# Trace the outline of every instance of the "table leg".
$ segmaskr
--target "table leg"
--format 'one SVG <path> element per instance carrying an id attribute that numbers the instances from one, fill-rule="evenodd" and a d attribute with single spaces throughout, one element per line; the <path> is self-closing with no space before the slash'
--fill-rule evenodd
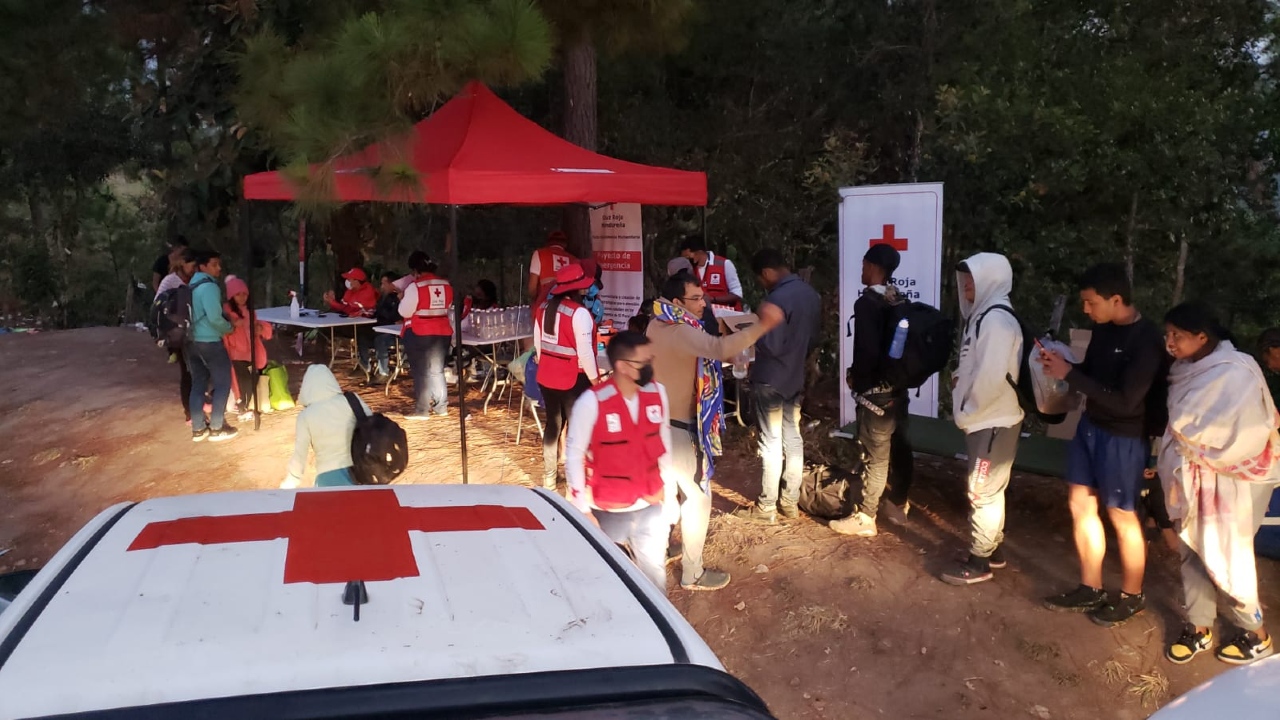
<path id="1" fill-rule="evenodd" d="M 330 326 L 330 332 L 331 358 L 329 364 L 330 369 L 332 369 L 336 358 L 336 351 L 335 328 Z"/>
<path id="2" fill-rule="evenodd" d="M 403 354 L 401 342 L 397 337 L 395 342 L 396 356 L 396 366 L 389 377 L 384 390 L 384 396 L 389 397 L 389 390 L 391 386 L 396 380 L 401 372 L 403 364 Z"/>
<path id="3" fill-rule="evenodd" d="M 483 408 L 483 413 L 487 415 L 487 409 L 491 399 L 498 387 L 498 372 L 497 353 L 498 343 L 490 346 L 493 350 L 493 355 L 487 355 L 483 352 L 479 353 L 489 362 L 491 367 L 490 374 L 491 383 Z"/>

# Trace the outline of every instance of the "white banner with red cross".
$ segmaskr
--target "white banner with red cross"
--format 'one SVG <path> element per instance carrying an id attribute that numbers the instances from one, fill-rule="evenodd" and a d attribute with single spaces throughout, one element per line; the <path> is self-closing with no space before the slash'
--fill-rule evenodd
<path id="1" fill-rule="evenodd" d="M 593 256 L 602 269 L 602 288 L 600 295 L 606 319 L 614 321 L 615 326 L 625 329 L 629 319 L 638 313 L 644 293 L 643 237 L 641 223 L 641 205 L 634 203 L 617 203 L 590 207 Z"/>
<path id="2" fill-rule="evenodd" d="M 864 289 L 861 279 L 863 255 L 875 244 L 889 244 L 901 254 L 901 263 L 892 280 L 900 293 L 908 299 L 940 307 L 941 289 L 943 183 L 919 183 L 912 184 L 852 187 L 840 189 L 839 236 L 841 338 L 840 349 L 841 377 L 852 361 L 854 304 Z M 918 389 L 910 391 L 910 410 L 912 414 L 938 417 L 939 377 L 935 376 Z M 855 421 L 857 405 L 847 387 L 841 387 L 841 425 Z"/>

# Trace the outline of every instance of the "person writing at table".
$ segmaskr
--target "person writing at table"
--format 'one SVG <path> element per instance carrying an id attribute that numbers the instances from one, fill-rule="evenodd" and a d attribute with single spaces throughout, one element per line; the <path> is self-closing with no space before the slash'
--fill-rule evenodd
<path id="1" fill-rule="evenodd" d="M 343 313 L 350 317 L 373 317 L 378 303 L 378 292 L 368 281 L 367 275 L 363 269 L 356 267 L 343 274 L 345 288 L 341 301 L 336 300 L 334 292 L 328 291 L 322 297 L 332 310 Z M 351 374 L 368 376 L 371 371 L 369 356 L 374 349 L 375 334 L 371 326 L 357 326 L 355 330 L 358 357 L 357 358 L 358 368 L 352 370 Z"/>
<path id="2" fill-rule="evenodd" d="M 447 415 L 447 388 L 444 371 L 453 332 L 448 313 L 454 302 L 453 289 L 448 281 L 435 275 L 437 266 L 423 251 L 415 251 L 409 256 L 408 265 L 415 278 L 405 289 L 399 305 L 399 313 L 405 321 L 402 333 L 414 383 L 415 408 L 411 414 L 404 416 L 408 420 L 426 420 L 430 415 L 443 416 Z"/>
<path id="3" fill-rule="evenodd" d="M 538 365 L 537 381 L 547 413 L 547 420 L 543 436 L 543 487 L 552 490 L 556 487 L 561 433 L 568 425 L 572 408 L 579 396 L 599 379 L 595 340 L 595 325 L 590 313 L 582 303 L 585 292 L 595 281 L 577 261 L 558 270 L 550 300 L 535 313 L 534 344 Z"/>

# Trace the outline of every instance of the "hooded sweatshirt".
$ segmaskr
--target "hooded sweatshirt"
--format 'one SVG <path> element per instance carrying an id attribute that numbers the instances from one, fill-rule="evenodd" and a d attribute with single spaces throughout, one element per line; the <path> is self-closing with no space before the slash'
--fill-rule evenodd
<path id="1" fill-rule="evenodd" d="M 1023 345 L 1021 329 L 1013 313 L 990 309 L 1000 305 L 1012 308 L 1009 296 L 1012 285 L 1012 269 L 1004 255 L 980 252 L 964 261 L 973 276 L 975 291 L 974 302 L 970 303 L 961 295 L 960 302 L 964 328 L 953 392 L 953 409 L 956 425 L 966 434 L 988 429 L 1020 426 L 1024 416 L 1015 390 L 1007 378 L 1018 379 Z M 979 335 L 978 318 L 982 319 Z M 962 285 L 958 276 L 957 286 Z"/>
<path id="2" fill-rule="evenodd" d="M 288 465 L 289 479 L 300 481 L 305 471 L 309 451 L 314 451 L 317 475 L 325 472 L 351 467 L 353 462 L 350 450 L 356 422 L 354 414 L 337 381 L 328 367 L 316 364 L 307 368 L 299 393 L 299 404 L 304 407 L 297 419 L 295 449 Z M 362 399 L 360 402 L 366 413 L 371 412 Z"/>

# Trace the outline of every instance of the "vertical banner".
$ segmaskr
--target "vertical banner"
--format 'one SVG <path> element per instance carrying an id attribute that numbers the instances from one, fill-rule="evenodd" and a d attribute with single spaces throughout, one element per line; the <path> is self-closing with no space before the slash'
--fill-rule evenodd
<path id="1" fill-rule="evenodd" d="M 851 363 L 853 343 L 852 329 L 853 305 L 863 290 L 861 279 L 862 257 L 873 244 L 889 244 L 901 253 L 901 263 L 894 275 L 894 284 L 905 298 L 940 307 L 941 289 L 943 185 L 939 183 L 908 184 L 844 188 L 840 190 L 839 235 L 841 337 L 840 352 L 841 368 L 848 368 Z M 910 410 L 913 414 L 937 417 L 939 378 L 935 376 L 910 395 Z M 841 398 L 841 424 L 846 425 L 855 420 L 856 404 L 846 387 Z"/>
<path id="2" fill-rule="evenodd" d="M 644 286 L 643 259 L 643 238 L 641 226 L 641 205 L 633 203 L 617 203 L 590 207 L 593 256 L 602 269 L 603 288 L 600 295 L 605 311 L 605 317 L 624 329 L 628 320 L 637 313 L 643 300 Z"/>

